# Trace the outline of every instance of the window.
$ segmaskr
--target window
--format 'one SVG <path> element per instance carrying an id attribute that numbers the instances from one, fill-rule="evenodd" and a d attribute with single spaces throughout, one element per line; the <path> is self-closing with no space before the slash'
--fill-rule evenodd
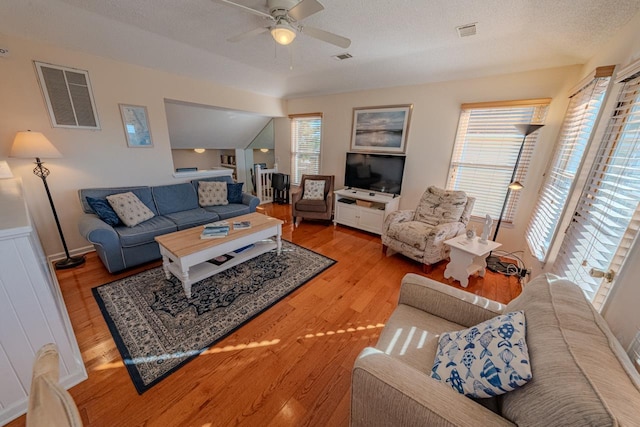
<path id="1" fill-rule="evenodd" d="M 34 62 L 42 91 L 50 116 L 53 127 L 100 129 L 94 101 L 87 71 L 38 62 Z"/>
<path id="2" fill-rule="evenodd" d="M 320 166 L 321 133 L 322 121 L 322 114 L 317 114 L 301 115 L 291 116 L 291 142 L 292 140 L 291 158 L 292 184 L 299 185 L 303 174 L 318 174 Z"/>
<path id="3" fill-rule="evenodd" d="M 526 239 L 532 254 L 540 261 L 546 261 L 548 252 L 556 232 L 559 221 L 562 216 L 576 176 L 582 163 L 583 155 L 591 139 L 591 135 L 608 87 L 614 66 L 598 68 L 593 76 L 589 76 L 587 82 L 581 82 L 572 95 L 565 116 L 556 147 L 553 159 L 546 173 L 536 206 L 533 211 L 526 233 Z"/>
<path id="4" fill-rule="evenodd" d="M 488 214 L 495 219 L 499 218 L 524 136 L 516 129 L 515 124 L 544 123 L 550 99 L 463 104 L 460 116 L 447 186 L 451 190 L 461 190 L 476 198 L 472 216 L 483 217 Z M 518 181 L 523 182 L 539 132 L 535 132 L 526 138 L 516 177 Z M 511 193 L 505 213 L 502 219 L 506 222 L 513 222 L 518 196 L 518 191 Z"/>
<path id="5" fill-rule="evenodd" d="M 615 274 L 620 268 L 640 228 L 640 62 L 621 71 L 619 80 L 622 84 L 617 101 L 576 209 L 561 245 L 559 254 L 554 266 L 554 272 L 578 283 L 597 309 L 601 309 L 615 279 Z M 602 276 L 602 272 L 606 274 L 604 278 L 597 278 L 592 276 Z"/>

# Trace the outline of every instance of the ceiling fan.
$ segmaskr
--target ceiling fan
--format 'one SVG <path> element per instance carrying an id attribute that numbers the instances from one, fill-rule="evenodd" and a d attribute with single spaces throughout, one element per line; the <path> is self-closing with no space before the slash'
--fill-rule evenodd
<path id="1" fill-rule="evenodd" d="M 213 0 L 261 17 L 269 21 L 268 25 L 235 36 L 228 39 L 229 42 L 237 42 L 269 31 L 276 42 L 282 45 L 289 45 L 299 32 L 309 36 L 345 49 L 350 46 L 351 40 L 333 33 L 301 24 L 300 21 L 324 9 L 323 5 L 316 0 L 267 0 L 268 13 L 227 0 Z"/>

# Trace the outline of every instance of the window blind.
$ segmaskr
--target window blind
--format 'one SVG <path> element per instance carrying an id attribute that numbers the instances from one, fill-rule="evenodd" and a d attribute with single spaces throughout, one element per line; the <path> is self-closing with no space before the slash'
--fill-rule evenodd
<path id="1" fill-rule="evenodd" d="M 312 114 L 314 115 L 290 116 L 291 120 L 292 157 L 291 158 L 292 184 L 299 185 L 303 174 L 319 174 L 320 165 L 321 132 L 322 124 L 322 115 L 318 114 Z"/>
<path id="2" fill-rule="evenodd" d="M 594 78 L 572 95 L 568 106 L 550 166 L 546 172 L 543 184 L 526 232 L 526 239 L 532 254 L 540 261 L 546 261 L 548 251 L 557 232 L 557 226 L 565 210 L 567 200 L 573 188 L 574 180 L 582 164 L 583 155 L 591 139 L 591 135 L 611 79 L 613 67 L 600 67 L 608 69 L 608 75 Z"/>
<path id="3" fill-rule="evenodd" d="M 561 245 L 559 255 L 554 267 L 556 274 L 567 277 L 579 284 L 597 309 L 600 310 L 614 282 L 594 278 L 590 273 L 591 269 L 617 272 L 624 261 L 640 227 L 639 203 L 640 199 L 640 73 L 637 73 L 624 81 L 595 160 L 568 229 Z"/>
<path id="4" fill-rule="evenodd" d="M 517 124 L 544 123 L 550 99 L 530 100 L 468 104 L 462 106 L 450 167 L 447 188 L 451 190 L 461 190 L 476 198 L 472 216 L 483 217 L 488 214 L 496 221 L 499 217 L 517 158 L 524 136 L 513 126 Z M 539 132 L 535 132 L 526 138 L 516 176 L 516 180 L 523 182 L 527 172 L 532 154 Z M 503 220 L 508 223 L 513 221 L 518 198 L 518 192 L 511 192 Z"/>

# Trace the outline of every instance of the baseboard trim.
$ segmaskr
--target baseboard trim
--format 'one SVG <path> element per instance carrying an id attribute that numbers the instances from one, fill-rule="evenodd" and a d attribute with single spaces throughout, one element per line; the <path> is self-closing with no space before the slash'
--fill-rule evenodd
<path id="1" fill-rule="evenodd" d="M 87 246 L 71 250 L 69 252 L 71 256 L 76 256 L 83 255 L 90 252 L 95 251 L 95 248 L 91 245 L 92 246 Z M 66 254 L 63 252 L 59 253 L 53 254 L 46 256 L 49 263 L 61 260 L 66 258 Z"/>

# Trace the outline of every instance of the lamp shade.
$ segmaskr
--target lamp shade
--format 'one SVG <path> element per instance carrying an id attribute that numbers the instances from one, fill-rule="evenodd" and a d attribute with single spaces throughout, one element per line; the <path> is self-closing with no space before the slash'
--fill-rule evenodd
<path id="1" fill-rule="evenodd" d="M 281 22 L 271 29 L 272 36 L 276 42 L 282 45 L 287 45 L 291 43 L 295 39 L 296 35 L 295 31 L 291 27 L 290 25 L 284 22 Z"/>
<path id="2" fill-rule="evenodd" d="M 22 131 L 17 133 L 14 139 L 10 154 L 10 157 L 23 158 L 58 158 L 62 157 L 61 153 L 54 146 L 41 132 Z"/>
<path id="3" fill-rule="evenodd" d="M 514 181 L 508 185 L 508 187 L 509 189 L 517 191 L 522 189 L 525 187 L 518 181 Z"/>

